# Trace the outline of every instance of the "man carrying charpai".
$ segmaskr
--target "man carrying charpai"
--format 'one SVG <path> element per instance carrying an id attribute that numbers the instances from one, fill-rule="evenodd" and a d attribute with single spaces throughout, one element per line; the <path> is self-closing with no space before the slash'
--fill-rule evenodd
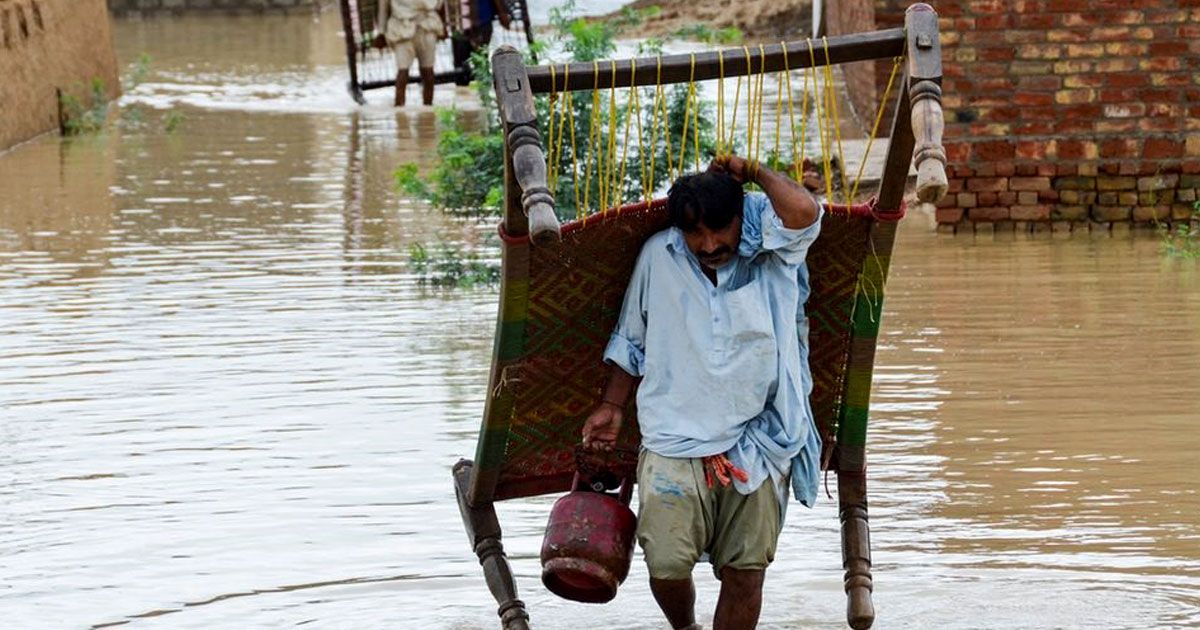
<path id="1" fill-rule="evenodd" d="M 629 284 L 618 324 L 603 357 L 612 367 L 602 401 L 583 425 L 583 445 L 596 450 L 611 450 L 619 431 L 628 397 L 636 391 L 642 446 L 638 467 L 640 513 L 637 534 L 648 566 L 652 593 L 673 628 L 695 628 L 693 567 L 706 554 L 722 586 L 714 618 L 714 630 L 755 628 L 760 613 L 765 569 L 772 562 L 787 503 L 789 486 L 797 499 L 810 508 L 816 499 L 821 444 L 807 399 L 812 387 L 807 360 L 807 325 L 802 306 L 809 292 L 805 255 L 820 231 L 821 206 L 807 190 L 784 175 L 738 157 L 715 160 L 707 172 L 679 178 L 668 193 L 669 228 L 651 237 L 642 248 Z M 758 184 L 765 193 L 743 193 L 745 183 Z"/>

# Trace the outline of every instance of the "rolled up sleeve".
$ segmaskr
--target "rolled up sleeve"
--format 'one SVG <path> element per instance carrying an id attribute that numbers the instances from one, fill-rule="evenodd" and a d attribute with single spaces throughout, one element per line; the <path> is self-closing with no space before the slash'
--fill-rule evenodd
<path id="1" fill-rule="evenodd" d="M 644 249 L 635 266 L 624 300 L 617 325 L 611 336 L 603 357 L 606 363 L 615 364 L 632 376 L 639 377 L 644 375 L 645 361 L 645 341 L 647 318 L 646 304 L 649 274 L 650 257 Z"/>
<path id="2" fill-rule="evenodd" d="M 809 226 L 797 229 L 786 228 L 769 203 L 762 216 L 762 249 L 778 254 L 787 264 L 798 265 L 804 262 L 808 250 L 819 235 L 824 209 L 819 207 L 817 219 Z"/>
<path id="3" fill-rule="evenodd" d="M 745 196 L 743 218 L 743 226 L 742 255 L 749 256 L 765 251 L 776 253 L 786 264 L 798 265 L 804 262 L 808 249 L 819 235 L 824 209 L 820 206 L 817 219 L 812 225 L 798 229 L 786 228 L 776 213 L 768 197 L 762 193 L 750 193 Z"/>

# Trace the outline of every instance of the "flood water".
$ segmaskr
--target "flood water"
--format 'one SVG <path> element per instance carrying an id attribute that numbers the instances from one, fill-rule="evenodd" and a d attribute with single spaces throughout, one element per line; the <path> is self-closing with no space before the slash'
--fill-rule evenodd
<path id="1" fill-rule="evenodd" d="M 8 628 L 280 628 L 496 628 L 495 610 L 454 506 L 449 467 L 474 453 L 491 353 L 496 289 L 442 290 L 421 286 L 408 261 L 411 243 L 477 243 L 491 227 L 448 219 L 392 190 L 393 167 L 431 154 L 436 141 L 432 111 L 393 112 L 379 93 L 362 109 L 345 94 L 337 15 L 315 18 L 189 19 L 117 23 L 115 33 L 124 65 L 146 51 L 152 58 L 150 76 L 122 102 L 142 120 L 93 138 L 43 137 L 0 155 L 0 615 Z M 936 236 L 928 216 L 903 222 L 887 292 L 869 439 L 877 628 L 1200 628 L 1200 430 L 1200 266 L 1164 259 L 1151 235 Z M 792 509 L 767 583 L 762 628 L 845 628 L 835 500 L 823 500 L 815 510 Z M 615 603 L 594 607 L 555 599 L 540 586 L 537 554 L 552 496 L 500 504 L 504 540 L 536 628 L 663 628 L 639 558 Z M 698 570 L 700 620 L 709 622 L 717 586 L 707 571 Z M 166 114 L 183 115 L 175 133 L 162 132 Z M 469 96 L 439 89 L 441 104 Z"/>

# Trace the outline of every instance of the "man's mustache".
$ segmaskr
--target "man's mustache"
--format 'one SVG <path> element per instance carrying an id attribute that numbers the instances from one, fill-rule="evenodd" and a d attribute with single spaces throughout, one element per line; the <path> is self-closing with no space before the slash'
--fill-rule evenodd
<path id="1" fill-rule="evenodd" d="M 731 248 L 726 246 L 722 246 L 710 252 L 700 252 L 697 257 L 704 259 L 711 259 L 723 256 L 731 252 Z"/>

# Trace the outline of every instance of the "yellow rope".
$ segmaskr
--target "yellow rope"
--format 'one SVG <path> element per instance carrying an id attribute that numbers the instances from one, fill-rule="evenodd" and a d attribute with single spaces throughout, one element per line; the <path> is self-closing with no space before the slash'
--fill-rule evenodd
<path id="1" fill-rule="evenodd" d="M 802 72 L 803 79 L 802 90 L 802 108 L 801 125 L 800 148 L 800 157 L 798 163 L 801 165 L 797 168 L 802 170 L 804 160 L 806 159 L 807 145 L 806 146 L 807 139 L 809 92 L 809 72 Z"/>
<path id="2" fill-rule="evenodd" d="M 599 61 L 593 61 L 592 111 L 589 122 L 586 171 L 580 174 L 572 92 L 568 89 L 570 65 L 564 65 L 564 78 L 560 89 L 555 65 L 550 65 L 548 182 L 552 191 L 557 189 L 569 124 L 572 162 L 571 170 L 577 217 L 586 219 L 591 210 L 591 182 L 594 174 L 597 182 L 597 211 L 606 212 L 624 202 L 630 143 L 630 129 L 636 117 L 636 137 L 643 198 L 649 204 L 656 189 L 657 144 L 660 133 L 666 146 L 666 169 L 670 178 L 684 174 L 690 132 L 695 166 L 701 168 L 700 103 L 695 77 L 696 57 L 692 52 L 677 162 L 669 126 L 670 108 L 662 79 L 662 56 L 657 59 L 654 93 L 649 113 L 651 151 L 647 157 L 640 91 L 635 85 L 636 61 L 630 60 L 630 92 L 626 98 L 624 127 L 621 131 L 616 93 L 617 63 L 610 59 L 611 83 L 608 98 L 608 129 L 605 137 L 599 81 Z M 855 201 L 863 175 L 902 61 L 897 56 L 875 118 L 862 160 L 850 187 L 840 129 L 840 114 L 828 40 L 822 37 L 825 59 L 821 84 L 813 40 L 807 40 L 811 66 L 803 75 L 800 135 L 796 133 L 796 115 L 787 42 L 781 42 L 783 66 L 777 81 L 778 91 L 775 107 L 774 159 L 781 161 L 784 91 L 791 136 L 791 158 L 795 179 L 803 182 L 803 166 L 806 150 L 810 76 L 813 88 L 822 92 L 811 99 L 821 152 L 828 199 L 833 199 L 834 159 L 840 160 L 842 194 L 847 203 Z M 746 66 L 746 159 L 751 170 L 759 168 L 765 100 L 766 56 L 765 45 L 760 44 L 757 77 L 749 47 L 742 45 Z M 725 118 L 725 83 L 724 50 L 719 50 L 715 157 L 728 157 L 734 151 L 742 77 L 738 75 L 730 119 Z M 584 187 L 581 200 L 580 178 Z"/>
<path id="3" fill-rule="evenodd" d="M 752 59 L 747 46 L 742 46 L 746 60 L 747 98 L 746 144 L 745 151 L 745 159 L 751 159 L 754 146 L 754 111 L 755 107 L 754 94 L 754 85 Z"/>
<path id="4" fill-rule="evenodd" d="M 556 87 L 555 66 L 551 63 L 550 68 L 551 82 L 549 115 L 548 136 L 547 144 L 550 152 L 548 164 L 548 186 L 552 194 L 556 189 L 559 153 L 557 149 L 561 144 L 560 138 L 556 147 L 555 118 L 561 97 L 555 91 Z"/>
<path id="5" fill-rule="evenodd" d="M 728 133 L 728 140 L 726 144 L 726 156 L 732 154 L 734 147 L 734 135 L 736 131 L 736 124 L 742 81 L 742 75 L 736 76 L 735 91 L 735 95 Z M 747 52 L 746 63 L 749 64 L 748 50 Z"/>
<path id="6" fill-rule="evenodd" d="M 619 175 L 616 181 L 617 187 L 616 205 L 620 206 L 624 199 L 624 193 L 623 186 L 625 180 L 631 120 L 631 112 L 634 101 L 636 97 L 635 77 L 636 73 L 636 61 L 631 58 L 631 73 L 630 90 L 627 99 L 625 114 L 625 125 L 621 152 L 621 156 Z"/>
<path id="7" fill-rule="evenodd" d="M 593 161 L 597 159 L 599 136 L 599 111 L 600 107 L 598 86 L 599 76 L 598 61 L 593 61 L 594 81 L 592 96 L 592 109 L 590 115 L 589 125 L 588 162 L 585 172 L 585 181 L 582 216 L 586 217 L 590 208 L 590 187 Z"/>
<path id="8" fill-rule="evenodd" d="M 849 191 L 847 175 L 847 171 L 840 131 L 840 119 L 837 94 L 833 87 L 833 71 L 827 38 L 822 36 L 825 56 L 825 71 L 827 79 L 828 91 L 833 119 L 833 127 L 837 145 L 838 157 L 841 168 L 843 202 L 849 203 L 851 199 L 845 198 Z"/>
<path id="9" fill-rule="evenodd" d="M 577 158 L 578 155 L 576 141 L 576 127 L 573 108 L 573 92 L 566 90 L 565 95 L 564 108 L 566 111 L 566 116 L 570 122 L 572 180 L 574 191 L 574 198 L 576 209 L 576 216 L 579 217 L 581 212 L 578 169 Z M 569 79 L 569 64 L 565 64 L 564 79 L 564 89 Z"/>
<path id="10" fill-rule="evenodd" d="M 613 204 L 614 185 L 612 181 L 616 170 L 617 111 L 615 90 L 616 78 L 616 60 L 611 60 L 612 83 L 610 87 L 609 104 L 609 117 L 608 140 L 606 152 L 607 162 L 606 168 L 603 172 L 604 177 L 601 181 L 604 188 L 602 195 L 600 211 L 605 213 Z"/>
<path id="11" fill-rule="evenodd" d="M 655 190 L 654 182 L 657 152 L 657 142 L 659 129 L 658 120 L 658 96 L 660 95 L 661 77 L 661 55 L 657 59 L 656 85 L 655 96 L 652 100 L 651 115 L 651 144 L 652 150 L 650 156 L 649 179 L 649 188 L 651 191 Z"/>
<path id="12" fill-rule="evenodd" d="M 813 101 L 814 111 L 817 121 L 817 127 L 821 146 L 826 188 L 826 197 L 832 199 L 832 188 L 833 182 L 829 151 L 827 144 L 827 135 L 828 131 L 822 117 L 821 97 L 814 97 Z M 810 71 L 813 82 L 813 89 L 817 90 L 819 85 L 815 52 L 811 39 L 807 39 L 811 63 Z"/>
<path id="13" fill-rule="evenodd" d="M 765 68 L 766 58 L 764 45 L 759 44 L 760 60 L 760 66 L 756 89 L 756 98 L 755 129 L 752 167 L 751 180 L 756 177 L 759 164 L 761 149 L 761 138 L 763 107 L 765 99 L 764 94 Z"/>
<path id="14" fill-rule="evenodd" d="M 569 78 L 569 65 L 564 64 L 564 81 L 562 94 L 559 96 L 560 104 L 562 110 L 559 115 L 559 126 L 556 135 L 555 160 L 555 181 L 558 181 L 559 172 L 562 168 L 562 153 L 566 131 L 564 127 L 569 116 L 573 117 L 570 111 L 570 104 L 572 103 L 571 94 L 567 89 L 567 82 Z"/>
<path id="15" fill-rule="evenodd" d="M 777 162 L 782 162 L 782 157 L 780 153 L 781 143 L 781 132 L 783 124 L 783 107 L 784 89 L 785 85 L 784 80 L 786 73 L 786 48 L 784 51 L 785 65 L 785 69 L 780 71 L 778 78 L 777 91 L 777 97 L 775 117 L 775 138 L 774 142 L 773 153 Z"/>
<path id="16" fill-rule="evenodd" d="M 689 99 L 693 100 L 694 114 L 693 134 L 695 169 L 699 172 L 701 165 L 699 121 L 698 119 L 700 107 L 696 100 L 699 98 L 695 88 L 695 54 L 691 52 L 691 68 L 689 78 Z"/>
<path id="17" fill-rule="evenodd" d="M 892 88 L 903 58 L 896 56 L 892 70 L 875 118 L 862 160 L 860 164 L 850 196 L 848 201 L 852 203 L 857 197 L 857 193 L 871 149 L 873 142 L 876 137 L 884 112 L 888 103 Z"/>
<path id="18" fill-rule="evenodd" d="M 680 143 L 680 151 L 678 167 L 675 171 L 676 177 L 682 175 L 685 161 L 688 135 L 689 116 L 691 109 L 691 102 L 689 98 L 691 87 L 689 85 L 689 92 L 685 97 Z"/>
<path id="19" fill-rule="evenodd" d="M 719 72 L 717 102 L 717 115 L 715 151 L 718 158 L 723 157 L 724 125 L 724 93 L 725 77 L 724 68 L 723 49 L 718 49 L 719 68 Z"/>
<path id="20" fill-rule="evenodd" d="M 631 85 L 632 97 L 634 100 L 633 111 L 636 118 L 637 140 L 638 151 L 640 180 L 642 184 L 642 195 L 647 204 L 651 201 L 652 189 L 647 188 L 647 164 L 645 146 L 643 139 L 643 135 L 642 112 L 640 100 L 640 89 L 634 86 L 631 79 Z M 636 72 L 631 66 L 631 76 L 635 76 Z"/>
<path id="21" fill-rule="evenodd" d="M 787 98 L 788 106 L 788 113 L 790 125 L 792 150 L 791 157 L 793 164 L 795 174 L 794 179 L 798 182 L 802 182 L 802 174 L 803 148 L 799 153 L 798 157 L 792 89 L 790 78 L 790 67 L 787 50 L 786 42 L 781 42 L 784 62 L 783 75 L 786 79 Z"/>
<path id="22" fill-rule="evenodd" d="M 674 165 L 672 139 L 669 130 L 669 110 L 664 87 L 661 81 L 661 74 L 658 83 L 656 86 L 658 105 L 657 113 L 660 117 L 659 122 L 662 128 L 664 141 L 666 150 L 666 156 L 667 178 L 672 178 Z"/>

